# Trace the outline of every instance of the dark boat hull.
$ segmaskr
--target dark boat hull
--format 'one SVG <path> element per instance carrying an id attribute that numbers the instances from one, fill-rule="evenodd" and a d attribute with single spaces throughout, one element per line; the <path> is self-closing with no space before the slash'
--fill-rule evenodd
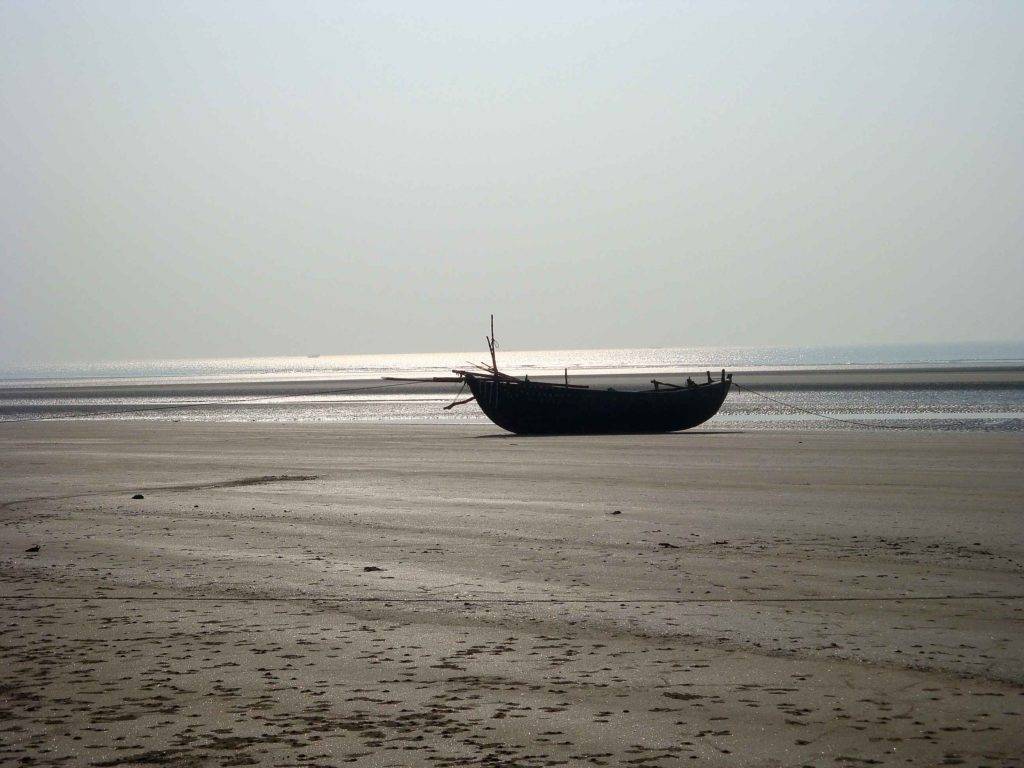
<path id="1" fill-rule="evenodd" d="M 727 380 L 681 389 L 665 389 L 637 392 L 575 388 L 516 380 L 496 380 L 490 377 L 469 375 L 466 380 L 476 400 L 486 415 L 496 424 L 504 429 L 517 434 L 590 434 L 661 433 L 689 429 L 705 422 L 718 412 L 729 390 L 731 381 Z"/>

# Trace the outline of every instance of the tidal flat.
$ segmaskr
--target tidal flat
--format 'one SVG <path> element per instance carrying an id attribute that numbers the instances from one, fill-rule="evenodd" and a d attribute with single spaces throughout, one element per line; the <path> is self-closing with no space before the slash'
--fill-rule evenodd
<path id="1" fill-rule="evenodd" d="M 430 766 L 923 765 L 1015 766 L 1024 763 L 1024 437 L 1019 433 L 699 430 L 670 435 L 524 438 L 481 425 L 278 424 L 56 421 L 0 425 L 0 659 L 0 763 L 11 765 L 293 765 Z"/>

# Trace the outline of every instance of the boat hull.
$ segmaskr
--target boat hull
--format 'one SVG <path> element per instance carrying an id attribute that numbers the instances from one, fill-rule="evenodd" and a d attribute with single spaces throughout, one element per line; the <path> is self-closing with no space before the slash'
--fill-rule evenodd
<path id="1" fill-rule="evenodd" d="M 664 389 L 641 392 L 571 388 L 554 385 L 516 380 L 501 380 L 480 376 L 468 376 L 466 380 L 477 402 L 488 417 L 501 428 L 517 434 L 594 434 L 661 433 L 688 429 L 704 423 L 718 412 L 732 384 L 727 380 L 681 389 Z"/>

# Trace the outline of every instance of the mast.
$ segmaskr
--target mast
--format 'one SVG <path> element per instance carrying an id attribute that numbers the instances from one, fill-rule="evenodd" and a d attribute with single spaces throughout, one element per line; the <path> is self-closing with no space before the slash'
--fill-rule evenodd
<path id="1" fill-rule="evenodd" d="M 496 342 L 494 334 L 494 317 L 492 313 L 490 316 L 490 336 L 485 337 L 490 352 L 492 363 L 492 370 L 496 380 L 498 377 L 498 369 L 496 361 Z"/>

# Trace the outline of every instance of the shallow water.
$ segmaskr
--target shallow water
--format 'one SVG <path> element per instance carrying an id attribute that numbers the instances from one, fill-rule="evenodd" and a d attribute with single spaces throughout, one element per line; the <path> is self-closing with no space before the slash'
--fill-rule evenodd
<path id="1" fill-rule="evenodd" d="M 639 373 L 648 371 L 742 369 L 840 367 L 844 369 L 927 366 L 958 366 L 974 364 L 1007 364 L 1024 362 L 1024 342 L 1010 343 L 763 347 L 737 346 L 576 350 L 498 351 L 501 368 L 530 375 L 559 374 L 566 368 L 576 374 L 613 373 Z M 488 353 L 479 351 L 449 352 L 329 356 L 298 356 L 107 361 L 78 363 L 0 366 L 0 384 L 92 382 L 157 383 L 372 379 L 387 375 L 442 375 L 475 361 L 483 361 Z"/>
<path id="2" fill-rule="evenodd" d="M 0 381 L 0 420 L 67 418 L 148 419 L 184 421 L 289 422 L 485 423 L 487 419 L 473 403 L 448 412 L 442 409 L 458 393 L 458 385 L 379 389 L 329 394 L 284 395 L 278 388 L 282 382 L 332 381 L 331 390 L 380 386 L 379 376 L 438 376 L 481 356 L 464 353 L 425 354 L 300 358 L 294 357 L 200 360 L 129 361 L 9 369 Z M 895 427 L 917 429 L 1018 431 L 1024 429 L 1024 386 L 983 387 L 928 381 L 929 373 L 922 373 L 920 384 L 886 388 L 851 384 L 834 386 L 790 384 L 765 391 L 793 408 L 770 401 L 748 391 L 733 390 L 719 414 L 705 428 L 778 429 Z M 857 373 L 903 369 L 941 374 L 980 366 L 1019 367 L 1024 359 L 1024 344 L 780 348 L 702 348 L 501 352 L 499 360 L 505 370 L 532 375 L 559 374 L 567 367 L 571 375 L 628 374 L 667 370 L 689 372 L 730 368 L 742 382 L 744 372 L 822 370 Z M 647 384 L 640 376 L 622 388 Z"/>
<path id="3" fill-rule="evenodd" d="M 791 390 L 771 395 L 786 403 L 823 414 L 816 416 L 796 411 L 747 392 L 734 391 L 707 428 L 778 429 L 793 428 L 867 428 L 880 426 L 921 429 L 1018 431 L 1024 429 L 1024 389 L 927 389 L 887 390 L 837 389 Z M 44 397 L 0 399 L 0 420 L 59 417 L 239 422 L 308 422 L 487 423 L 487 419 L 473 402 L 449 412 L 442 409 L 455 395 L 455 391 L 423 394 L 326 395 L 270 398 L 240 403 L 229 397 L 204 399 L 197 407 L 195 399 L 180 397 L 55 398 Z"/>

